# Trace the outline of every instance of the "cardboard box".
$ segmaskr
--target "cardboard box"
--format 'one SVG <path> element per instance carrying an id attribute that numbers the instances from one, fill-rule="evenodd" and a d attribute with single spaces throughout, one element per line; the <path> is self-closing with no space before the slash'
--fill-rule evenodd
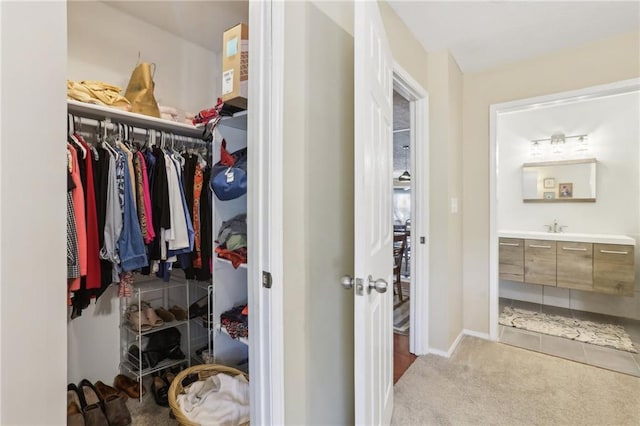
<path id="1" fill-rule="evenodd" d="M 247 109 L 248 85 L 248 26 L 245 24 L 239 24 L 223 32 L 222 80 L 222 100 L 227 104 L 243 109 Z"/>

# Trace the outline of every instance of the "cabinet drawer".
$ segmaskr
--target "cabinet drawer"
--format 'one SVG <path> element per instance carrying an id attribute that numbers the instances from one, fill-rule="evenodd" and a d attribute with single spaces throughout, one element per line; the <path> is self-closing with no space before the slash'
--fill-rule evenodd
<path id="1" fill-rule="evenodd" d="M 634 258 L 634 247 L 626 245 L 594 244 L 594 269 L 593 273 L 594 281 L 593 287 L 595 291 L 603 293 L 618 295 L 633 296 L 634 292 L 635 277 Z"/>
<path id="2" fill-rule="evenodd" d="M 513 281 L 522 282 L 524 281 L 524 241 L 521 239 L 499 238 L 499 278 Z"/>
<path id="3" fill-rule="evenodd" d="M 556 286 L 556 242 L 545 240 L 530 240 L 526 239 L 524 244 L 525 274 L 525 282 L 528 283 L 552 286 Z"/>
<path id="4" fill-rule="evenodd" d="M 557 244 L 557 286 L 565 288 L 589 291 L 593 291 L 593 243 L 564 242 L 559 241 Z"/>

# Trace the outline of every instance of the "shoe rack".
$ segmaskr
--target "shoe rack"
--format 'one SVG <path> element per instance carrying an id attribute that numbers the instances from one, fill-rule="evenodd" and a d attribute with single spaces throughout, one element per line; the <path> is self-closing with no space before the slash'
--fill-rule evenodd
<path id="1" fill-rule="evenodd" d="M 120 366 L 121 371 L 129 374 L 142 385 L 142 378 L 168 368 L 184 364 L 191 367 L 191 360 L 188 356 L 191 352 L 191 330 L 189 318 L 189 312 L 190 288 L 189 281 L 181 277 L 181 271 L 175 270 L 169 282 L 164 282 L 153 275 L 147 276 L 136 276 L 136 283 L 132 297 L 121 299 L 121 318 L 120 331 L 121 335 Z M 150 365 L 143 353 L 150 339 L 154 334 L 174 327 L 180 332 L 180 349 L 185 356 L 179 359 L 164 358 L 155 365 Z M 148 331 L 145 326 L 139 328 L 130 320 L 131 315 L 145 318 L 144 308 L 145 302 L 155 309 L 162 307 L 168 310 L 176 305 L 184 309 L 186 317 L 184 320 L 175 320 L 151 327 Z"/>

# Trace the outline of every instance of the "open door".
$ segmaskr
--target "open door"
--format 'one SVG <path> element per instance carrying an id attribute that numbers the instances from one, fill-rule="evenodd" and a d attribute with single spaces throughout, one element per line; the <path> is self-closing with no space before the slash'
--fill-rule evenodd
<path id="1" fill-rule="evenodd" d="M 392 281 L 393 252 L 392 211 L 392 84 L 393 61 L 377 2 L 357 1 L 355 5 L 354 39 L 355 105 L 355 241 L 354 319 L 355 423 L 361 425 L 389 425 L 393 407 L 393 367 L 392 314 L 393 292 L 389 285 Z"/>

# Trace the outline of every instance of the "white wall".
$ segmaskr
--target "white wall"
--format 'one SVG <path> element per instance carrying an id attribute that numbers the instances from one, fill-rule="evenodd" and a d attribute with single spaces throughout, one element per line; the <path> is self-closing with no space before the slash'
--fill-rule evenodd
<path id="1" fill-rule="evenodd" d="M 220 75 L 221 65 L 219 55 L 212 52 L 148 23 L 126 14 L 101 2 L 91 1 L 68 1 L 68 69 L 67 78 L 78 81 L 83 80 L 100 80 L 120 86 L 124 92 L 132 72 L 138 60 L 139 53 L 142 61 L 156 64 L 154 95 L 160 104 L 174 107 L 196 113 L 202 109 L 213 107 L 220 92 L 221 79 Z"/>
<path id="2" fill-rule="evenodd" d="M 640 146 L 640 93 L 635 92 L 577 102 L 502 114 L 498 116 L 497 133 L 498 156 L 499 160 L 497 189 L 498 201 L 498 229 L 533 231 L 544 231 L 544 225 L 553 223 L 556 218 L 559 224 L 568 226 L 567 232 L 626 235 L 640 241 L 639 217 L 640 213 Z M 530 140 L 548 137 L 558 130 L 568 135 L 588 134 L 590 149 L 588 157 L 597 158 L 597 201 L 593 203 L 522 203 L 521 163 L 532 161 L 529 150 Z M 612 296 L 588 292 L 501 281 L 500 296 L 570 308 L 640 319 L 640 274 L 636 274 L 636 297 Z M 568 151 L 563 158 L 570 159 L 586 157 Z M 640 253 L 636 253 L 636 264 L 640 264 Z M 556 186 L 562 180 L 557 175 Z M 568 140 L 568 149 L 572 140 Z"/>
<path id="3" fill-rule="evenodd" d="M 66 19 L 65 2 L 0 2 L 1 17 L 0 26 L 1 97 L 0 158 L 0 228 L 1 232 L 0 279 L 1 304 L 0 311 L 1 380 L 0 385 L 1 402 L 0 425 L 65 425 L 66 347 L 66 202 L 65 193 L 66 187 L 64 142 L 66 109 L 63 100 L 65 96 Z"/>
<path id="4" fill-rule="evenodd" d="M 640 33 L 634 32 L 613 37 L 570 49 L 564 49 L 553 53 L 481 72 L 464 74 L 463 139 L 462 163 L 463 183 L 463 266 L 464 328 L 484 333 L 489 332 L 489 225 L 490 221 L 489 160 L 489 108 L 492 104 L 578 89 L 633 78 L 640 76 Z"/>

